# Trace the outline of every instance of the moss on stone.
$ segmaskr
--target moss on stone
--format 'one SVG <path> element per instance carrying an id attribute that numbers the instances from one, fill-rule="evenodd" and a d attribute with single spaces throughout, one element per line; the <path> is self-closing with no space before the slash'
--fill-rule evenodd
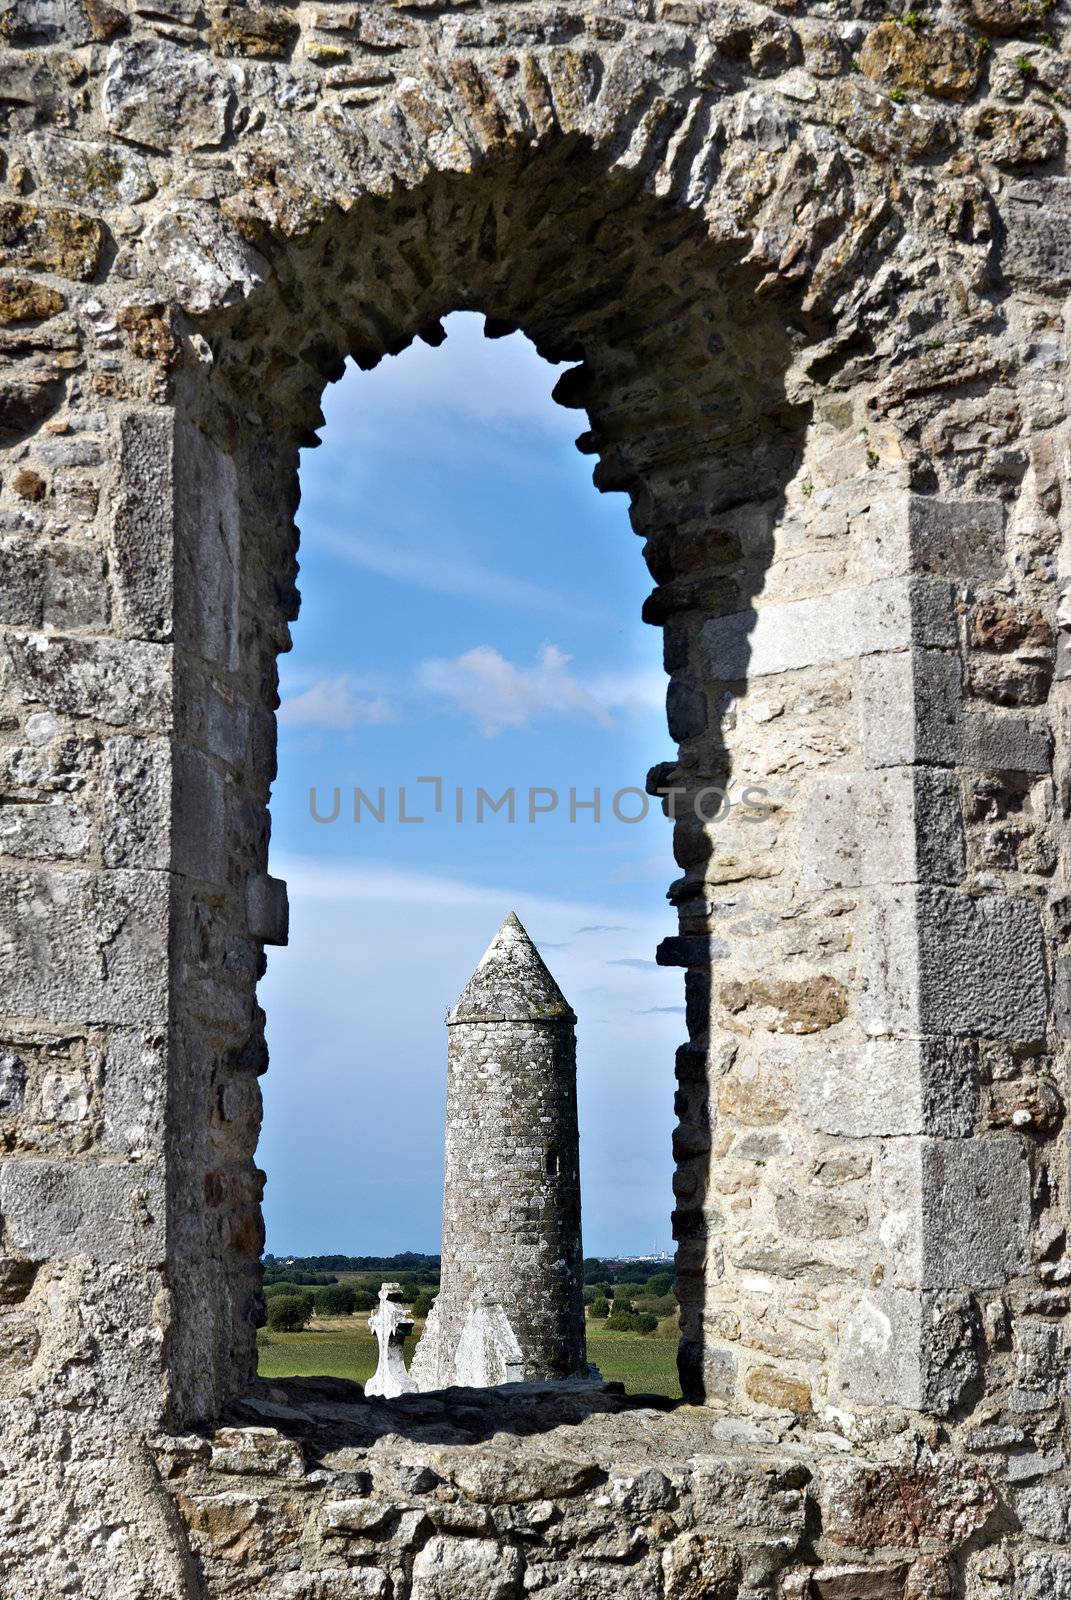
<path id="1" fill-rule="evenodd" d="M 268 60 L 280 60 L 288 58 L 299 35 L 299 27 L 292 18 L 265 11 L 225 7 L 215 14 L 210 27 L 209 40 L 212 50 L 219 55 L 235 55 Z"/>
<path id="2" fill-rule="evenodd" d="M 859 64 L 863 73 L 878 82 L 904 91 L 928 94 L 938 98 L 960 101 L 967 99 L 977 87 L 981 73 L 983 56 L 978 39 L 965 31 L 941 25 L 929 31 L 918 31 L 900 22 L 887 21 L 870 30 L 859 53 Z"/>
<path id="3" fill-rule="evenodd" d="M 10 324 L 46 320 L 65 308 L 63 295 L 49 286 L 27 278 L 0 279 L 0 323 Z"/>
<path id="4" fill-rule="evenodd" d="M 95 219 L 65 208 L 47 208 L 20 201 L 0 201 L 0 267 L 21 267 L 31 270 L 50 272 L 62 277 L 85 281 L 93 278 L 98 267 L 105 237 L 103 225 Z"/>

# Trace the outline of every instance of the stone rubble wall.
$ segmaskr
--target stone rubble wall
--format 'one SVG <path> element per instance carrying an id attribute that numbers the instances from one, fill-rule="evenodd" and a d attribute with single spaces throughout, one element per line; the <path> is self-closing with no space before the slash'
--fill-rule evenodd
<path id="1" fill-rule="evenodd" d="M 954 1600 L 965 1577 L 979 1571 L 979 1536 L 1000 1523 L 999 1499 L 983 1468 L 934 1448 L 919 1437 L 903 1438 L 894 1451 L 851 1458 L 806 1454 L 792 1434 L 693 1408 L 668 1410 L 606 1390 L 580 1395 L 533 1384 L 368 1403 L 341 1380 L 292 1380 L 252 1396 L 216 1431 L 154 1440 L 154 1452 L 198 1567 L 205 1600 L 351 1600 L 518 1600 L 529 1593 L 553 1600 L 581 1594 L 599 1600 Z M 1042 1600 L 1044 1567 L 1036 1553 L 1019 1596 Z"/>
<path id="2" fill-rule="evenodd" d="M 625 493 L 656 586 L 644 614 L 664 631 L 671 752 L 648 779 L 672 806 L 678 924 L 660 958 L 685 970 L 688 1041 L 677 1055 L 676 1224 L 686 1392 L 860 1464 L 922 1435 L 941 1460 L 934 1500 L 962 1473 L 990 1475 L 1000 1507 L 955 1561 L 969 1600 L 1071 1594 L 1066 1505 L 1068 811 L 1065 303 L 1071 284 L 1065 102 L 1071 77 L 1061 5 L 975 0 L 893 19 L 864 0 L 806 0 L 782 9 L 718 0 L 204 6 L 186 0 L 14 0 L 2 14 L 0 206 L 0 1219 L 1 1568 L 18 1573 L 19 1600 L 60 1593 L 152 1600 L 199 1595 L 198 1558 L 145 1440 L 213 1418 L 252 1382 L 260 1295 L 259 1075 L 267 1065 L 255 988 L 267 945 L 285 938 L 285 890 L 266 875 L 278 655 L 297 612 L 297 465 L 347 355 L 369 368 L 460 308 L 484 311 L 491 335 L 521 327 L 564 371 L 555 398 L 584 412 L 597 487 Z M 767 795 L 703 825 L 690 799 L 731 779 Z M 851 1572 L 785 1593 L 865 1593 Z M 890 1542 L 868 1523 L 846 1561 Z"/>

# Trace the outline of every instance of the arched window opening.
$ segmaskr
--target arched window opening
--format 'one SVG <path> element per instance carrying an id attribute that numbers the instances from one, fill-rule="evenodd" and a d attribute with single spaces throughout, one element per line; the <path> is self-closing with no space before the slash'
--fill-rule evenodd
<path id="1" fill-rule="evenodd" d="M 578 1017 L 578 1084 L 588 1358 L 634 1388 L 678 1395 L 670 1236 L 672 1061 L 685 1024 L 679 977 L 656 966 L 653 950 L 668 930 L 669 827 L 643 785 L 652 750 L 668 750 L 660 637 L 639 620 L 649 582 L 619 496 L 598 497 L 574 441 L 578 418 L 550 400 L 559 375 L 518 332 L 488 343 L 482 318 L 460 313 L 447 318 L 445 346 L 418 345 L 364 373 L 352 368 L 326 396 L 322 449 L 302 459 L 301 617 L 280 668 L 279 773 L 273 789 L 271 870 L 290 885 L 290 948 L 272 953 L 261 989 L 271 1054 L 259 1162 L 267 1170 L 265 1286 L 270 1325 L 260 1333 L 260 1373 L 370 1378 L 378 1357 L 369 1319 L 411 1358 L 439 1289 L 447 1046 L 443 1022 L 506 913 L 515 910 Z M 523 1171 L 529 1146 L 541 1180 L 523 1206 L 523 1229 L 539 1231 L 555 1193 L 574 1226 L 576 1161 L 532 1111 L 533 1126 L 520 1130 L 510 1175 Z"/>

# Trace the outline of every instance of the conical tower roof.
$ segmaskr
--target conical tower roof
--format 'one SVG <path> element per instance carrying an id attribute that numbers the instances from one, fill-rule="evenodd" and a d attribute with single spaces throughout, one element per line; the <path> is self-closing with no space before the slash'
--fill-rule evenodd
<path id="1" fill-rule="evenodd" d="M 446 1018 L 448 1024 L 473 1021 L 576 1021 L 575 1015 L 516 914 L 511 912 L 506 917 L 457 1002 Z"/>

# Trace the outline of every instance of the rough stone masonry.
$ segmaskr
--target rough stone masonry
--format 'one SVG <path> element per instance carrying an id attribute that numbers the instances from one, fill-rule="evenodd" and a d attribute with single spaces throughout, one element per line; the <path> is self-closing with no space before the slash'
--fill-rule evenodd
<path id="1" fill-rule="evenodd" d="M 1065 0 L 956 0 L 890 15 L 886 0 L 496 0 L 219 5 L 201 0 L 14 0 L 2 11 L 0 211 L 0 1006 L 0 1570 L 18 1600 L 506 1596 L 1065 1599 L 1071 1594 L 1067 1467 L 1069 760 L 1067 296 L 1071 290 L 1071 187 L 1064 168 L 1071 73 Z M 254 1391 L 263 1176 L 254 1165 L 265 1044 L 254 991 L 267 945 L 285 937 L 285 889 L 266 875 L 277 665 L 296 614 L 298 451 L 315 444 L 324 384 L 425 338 L 457 307 L 483 312 L 491 337 L 519 327 L 563 370 L 554 395 L 578 410 L 598 489 L 624 493 L 655 585 L 643 614 L 664 631 L 669 736 L 648 781 L 672 817 L 677 925 L 660 958 L 684 968 L 687 1038 L 677 1056 L 675 1228 L 686 1405 L 669 1420 L 604 1395 L 605 1423 L 564 1418 L 540 1392 L 511 1408 L 381 1413 L 352 1394 Z M 768 796 L 715 822 L 710 792 L 730 783 Z"/>
<path id="2" fill-rule="evenodd" d="M 413 1359 L 412 1376 L 419 1390 L 587 1377 L 576 1076 L 575 1015 L 515 913 L 508 914 L 447 1019 L 449 1037 L 441 1285 Z"/>

